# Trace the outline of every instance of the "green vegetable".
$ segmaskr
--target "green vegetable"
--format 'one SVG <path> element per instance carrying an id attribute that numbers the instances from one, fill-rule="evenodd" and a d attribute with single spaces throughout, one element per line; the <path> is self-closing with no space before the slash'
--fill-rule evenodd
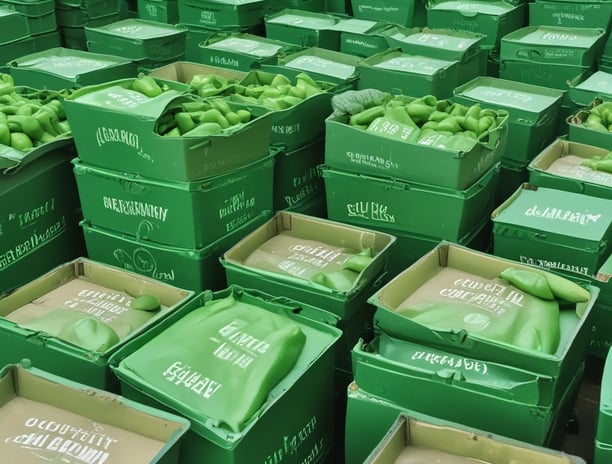
<path id="1" fill-rule="evenodd" d="M 4 145 L 10 146 L 11 142 L 10 131 L 8 125 L 5 123 L 0 123 L 0 143 Z"/>
<path id="2" fill-rule="evenodd" d="M 26 151 L 33 148 L 33 143 L 31 139 L 25 133 L 21 132 L 10 132 L 10 146 L 15 149 L 19 151 Z"/>
<path id="3" fill-rule="evenodd" d="M 15 89 L 14 79 L 10 74 L 4 73 L 0 73 L 0 95 L 5 95 L 13 93 Z"/>
<path id="4" fill-rule="evenodd" d="M 371 123 L 375 119 L 378 117 L 384 116 L 385 112 L 385 108 L 381 105 L 373 107 L 371 107 L 351 116 L 348 122 L 352 125 L 367 125 Z"/>
<path id="5" fill-rule="evenodd" d="M 595 163 L 595 169 L 609 173 L 612 173 L 612 159 L 603 159 L 605 160 L 600 160 Z"/>
<path id="6" fill-rule="evenodd" d="M 540 298 L 547 300 L 552 300 L 555 298 L 546 278 L 541 274 L 537 272 L 524 269 L 514 268 L 510 267 L 501 272 L 500 277 L 507 281 L 520 290 Z"/>
<path id="7" fill-rule="evenodd" d="M 214 122 L 205 122 L 198 125 L 190 131 L 181 135 L 188 136 L 208 136 L 222 131 L 224 129 L 218 123 Z"/>
<path id="8" fill-rule="evenodd" d="M 153 295 L 148 294 L 144 294 L 134 299 L 131 303 L 131 309 L 137 310 L 148 311 L 155 311 L 161 308 L 161 303 L 159 298 Z"/>
<path id="9" fill-rule="evenodd" d="M 540 271 L 546 278 L 553 294 L 558 299 L 570 302 L 571 303 L 580 303 L 589 301 L 590 297 L 591 297 L 590 292 L 579 285 L 570 280 L 546 271 Z"/>
<path id="10" fill-rule="evenodd" d="M 136 79 L 132 83 L 132 89 L 141 93 L 146 96 L 150 98 L 154 98 L 162 94 L 163 92 L 162 88 L 158 84 L 153 77 L 140 73 Z"/>
<path id="11" fill-rule="evenodd" d="M 382 105 L 391 97 L 391 95 L 378 89 L 364 89 L 360 90 L 349 90 L 332 96 L 331 100 L 331 104 L 334 114 L 338 115 L 343 114 L 353 115 L 371 107 Z"/>
<path id="12" fill-rule="evenodd" d="M 359 253 L 350 257 L 345 263 L 343 267 L 344 269 L 348 269 L 359 273 L 363 271 L 372 261 L 373 257 L 372 248 L 366 248 Z"/>

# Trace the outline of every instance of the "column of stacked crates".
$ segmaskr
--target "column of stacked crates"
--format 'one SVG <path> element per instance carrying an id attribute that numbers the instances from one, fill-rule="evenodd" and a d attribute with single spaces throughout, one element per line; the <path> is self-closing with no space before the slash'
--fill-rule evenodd
<path id="1" fill-rule="evenodd" d="M 535 445 L 553 448 L 561 446 L 566 422 L 572 413 L 584 366 L 584 356 L 590 336 L 589 318 L 599 292 L 596 287 L 585 284 L 580 290 L 582 302 L 561 306 L 560 301 L 546 301 L 546 305 L 557 305 L 558 311 L 550 321 L 539 325 L 540 339 L 547 344 L 545 330 L 558 324 L 559 338 L 552 332 L 552 344 L 547 348 L 527 347 L 510 338 L 501 340 L 481 332 L 496 321 L 503 311 L 496 315 L 492 304 L 514 305 L 522 311 L 529 311 L 523 292 L 500 277 L 505 269 L 532 271 L 529 266 L 444 241 L 403 271 L 374 294 L 368 301 L 376 306 L 373 339 L 360 341 L 352 350 L 354 379 L 348 389 L 345 448 L 346 463 L 363 462 L 383 436 L 400 412 L 422 414 Z M 504 337 L 525 329 L 525 322 L 519 326 L 505 328 Z M 444 320 L 436 320 L 436 311 L 445 311 Z M 429 302 L 440 300 L 441 307 Z"/>
<path id="2" fill-rule="evenodd" d="M 206 107 L 202 99 L 188 92 L 189 86 L 181 82 L 154 80 L 166 88 L 160 95 L 148 97 L 131 87 L 139 79 L 124 79 L 82 88 L 67 97 L 65 103 L 79 157 L 73 162 L 85 220 L 82 224 L 88 253 L 92 259 L 116 265 L 188 289 L 197 290 L 221 288 L 225 281 L 218 259 L 219 254 L 271 214 L 274 160 L 269 151 L 270 118 L 265 110 L 248 108 L 251 120 L 222 133 L 210 135 L 162 136 L 159 124 L 174 125 L 172 109 L 191 117 L 188 111 Z M 232 105 L 232 110 L 243 107 Z"/>

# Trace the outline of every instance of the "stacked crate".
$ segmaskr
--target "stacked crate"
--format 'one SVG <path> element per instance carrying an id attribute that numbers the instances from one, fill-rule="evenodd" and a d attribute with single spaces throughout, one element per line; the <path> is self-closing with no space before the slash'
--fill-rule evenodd
<path id="1" fill-rule="evenodd" d="M 203 100 L 186 93 L 188 86 L 177 82 L 161 82 L 169 88 L 156 97 L 146 97 L 132 88 L 135 79 L 125 79 L 79 89 L 66 98 L 65 105 L 79 157 L 73 162 L 85 219 L 83 226 L 88 253 L 92 259 L 120 266 L 187 289 L 200 290 L 224 286 L 224 278 L 217 258 L 222 252 L 271 214 L 274 159 L 269 149 L 270 118 L 264 109 L 251 109 L 251 121 L 228 133 L 162 137 L 158 132 L 159 119 L 163 114 L 167 123 L 172 123 L 166 108 L 202 106 Z"/>

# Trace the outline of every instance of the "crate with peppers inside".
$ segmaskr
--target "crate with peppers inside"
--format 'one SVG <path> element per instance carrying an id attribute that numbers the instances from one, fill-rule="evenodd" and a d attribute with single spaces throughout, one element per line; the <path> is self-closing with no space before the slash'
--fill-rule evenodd
<path id="1" fill-rule="evenodd" d="M 133 173 L 152 179 L 172 180 L 181 182 L 199 180 L 221 174 L 261 159 L 268 155 L 271 122 L 268 109 L 228 101 L 222 98 L 203 98 L 188 92 L 189 86 L 181 83 L 156 79 L 150 76 L 140 75 L 134 79 L 124 79 L 78 89 L 65 99 L 65 108 L 73 131 L 74 141 L 82 161 L 93 166 Z"/>
<path id="2" fill-rule="evenodd" d="M 362 89 L 343 92 L 333 96 L 331 101 L 333 112 L 326 120 L 325 163 L 332 167 L 370 175 L 382 176 L 459 190 L 467 189 L 501 158 L 501 149 L 506 136 L 508 114 L 506 110 L 486 109 L 477 104 L 470 106 L 439 99 L 431 95 L 416 98 L 400 95 L 395 95 L 375 89 Z"/>
<path id="3" fill-rule="evenodd" d="M 608 149 L 612 146 L 612 100 L 599 98 L 595 98 L 589 106 L 581 109 L 567 119 L 568 127 L 568 137 L 570 141 L 582 143 L 597 146 Z M 605 167 L 604 162 L 600 166 Z"/>
<path id="4" fill-rule="evenodd" d="M 70 143 L 71 139 L 70 127 L 67 121 L 62 102 L 65 92 L 60 92 L 48 90 L 39 90 L 21 86 L 15 86 L 14 80 L 10 74 L 2 73 L 0 77 L 0 151 L 3 156 L 11 155 L 16 159 L 20 159 L 27 153 L 36 150 L 39 155 L 59 146 Z"/>

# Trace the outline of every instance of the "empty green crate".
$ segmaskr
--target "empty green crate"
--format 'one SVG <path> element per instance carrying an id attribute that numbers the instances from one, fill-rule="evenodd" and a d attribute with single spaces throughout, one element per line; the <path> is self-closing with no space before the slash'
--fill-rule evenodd
<path id="1" fill-rule="evenodd" d="M 61 39 L 60 34 L 57 32 L 49 32 L 5 44 L 0 45 L 0 61 L 7 64 L 9 61 L 20 57 L 27 54 L 51 48 L 60 46 Z"/>
<path id="2" fill-rule="evenodd" d="M 221 175 L 189 183 L 167 182 L 133 177 L 120 172 L 101 169 L 82 163 L 79 159 L 74 159 L 74 170 L 81 200 L 83 216 L 95 226 L 102 226 L 113 231 L 131 235 L 141 240 L 190 249 L 203 248 L 234 230 L 236 224 L 242 224 L 255 217 L 262 211 L 273 209 L 274 153 L 269 156 L 246 166 Z"/>
<path id="3" fill-rule="evenodd" d="M 219 464 L 262 462 L 280 455 L 288 463 L 300 463 L 304 461 L 321 462 L 328 458 L 333 447 L 333 370 L 334 346 L 341 334 L 340 330 L 323 321 L 308 317 L 305 310 L 300 313 L 294 312 L 291 301 L 284 303 L 232 285 L 229 289 L 213 293 L 207 292 L 197 297 L 176 317 L 170 319 L 113 357 L 114 372 L 120 380 L 122 395 L 142 403 L 169 409 L 190 420 L 191 428 L 181 447 L 181 462 L 187 464 L 199 463 L 203 458 Z M 147 351 L 147 342 L 164 330 L 170 327 L 180 318 L 211 300 L 225 298 L 231 294 L 239 302 L 252 305 L 288 319 L 298 326 L 306 336 L 305 344 L 292 369 L 273 387 L 261 406 L 242 431 L 232 431 L 224 424 L 214 423 L 204 412 L 196 410 L 189 406 L 190 400 L 169 395 L 130 369 L 130 357 Z M 167 366 L 160 365 L 159 371 L 161 376 Z M 286 415 L 289 407 L 291 415 Z"/>
<path id="4" fill-rule="evenodd" d="M 591 338 L 588 348 L 589 353 L 604 359 L 607 357 L 609 350 L 612 345 L 612 336 L 609 330 L 610 324 L 612 320 L 612 254 L 593 277 L 592 283 L 600 289 L 600 294 L 593 311 L 591 322 L 592 329 Z"/>
<path id="5" fill-rule="evenodd" d="M 371 133 L 349 124 L 349 117 L 345 115 L 336 116 L 332 115 L 326 119 L 326 130 L 325 163 L 333 168 L 346 170 L 367 175 L 387 177 L 422 184 L 426 184 L 450 189 L 463 190 L 468 188 L 489 169 L 501 159 L 506 137 L 507 119 L 493 130 L 481 141 L 468 151 L 456 149 L 443 149 L 426 143 L 413 143 Z M 435 168 L 429 163 L 433 159 L 437 160 Z"/>
<path id="6" fill-rule="evenodd" d="M 612 200 L 612 173 L 595 170 L 580 164 L 586 160 L 591 160 L 595 157 L 604 158 L 610 151 L 600 147 L 595 147 L 558 138 L 548 146 L 530 162 L 527 168 L 529 173 L 529 183 L 536 186 L 578 193 Z"/>
<path id="7" fill-rule="evenodd" d="M 421 184 L 401 181 L 393 178 L 377 177 L 337 170 L 324 165 L 322 168 L 327 201 L 328 217 L 334 220 L 374 228 L 381 227 L 386 229 L 456 241 L 463 237 L 479 225 L 483 217 L 489 215 L 493 208 L 494 193 L 499 174 L 499 165 L 495 165 L 470 187 L 461 191 Z M 432 214 L 435 210 L 441 214 Z"/>
<path id="8" fill-rule="evenodd" d="M 179 9 L 177 0 L 138 0 L 138 18 L 146 20 L 170 24 L 175 24 L 179 22 Z"/>
<path id="9" fill-rule="evenodd" d="M 179 137 L 163 137 L 155 133 L 156 122 L 169 104 L 191 101 L 190 97 L 183 95 L 187 86 L 181 83 L 176 83 L 177 90 L 170 90 L 153 99 L 145 98 L 129 89 L 133 79 L 125 79 L 79 89 L 63 100 L 77 150 L 82 161 L 87 164 L 125 173 L 133 173 L 145 178 L 169 181 L 192 181 L 212 177 L 240 167 L 267 156 L 270 137 L 271 113 L 261 108 L 250 108 L 254 119 L 230 133 L 223 132 L 209 136 Z M 123 96 L 109 105 L 108 100 L 117 96 Z M 94 121 L 104 122 L 99 126 Z"/>
<path id="10" fill-rule="evenodd" d="M 0 44 L 4 45 L 30 37 L 30 32 L 26 16 L 5 5 L 0 5 L 0 30 L 2 31 L 0 34 Z"/>
<path id="11" fill-rule="evenodd" d="M 415 12 L 416 0 L 350 0 L 353 16 L 358 19 L 372 20 L 405 26 L 412 26 Z"/>
<path id="12" fill-rule="evenodd" d="M 609 29 L 612 17 L 612 3 L 605 1 L 576 1 L 572 2 L 552 0 L 537 0 L 529 3 L 529 21 L 530 25 L 540 25 L 585 28 L 598 28 Z"/>
<path id="13" fill-rule="evenodd" d="M 605 358 L 605 363 L 603 368 L 599 401 L 599 405 L 596 418 L 593 464 L 606 464 L 612 457 L 612 442 L 611 413 L 610 406 L 612 401 L 611 394 L 612 389 L 610 384 L 612 371 L 612 356 L 608 353 Z"/>
<path id="14" fill-rule="evenodd" d="M 563 91 L 548 88 L 524 83 L 489 77 L 478 77 L 454 89 L 453 101 L 467 105 L 480 104 L 483 108 L 504 109 L 509 113 L 507 128 L 507 141 L 502 154 L 502 159 L 525 165 L 555 138 L 558 122 L 560 118 L 559 113 L 564 95 Z"/>
<path id="15" fill-rule="evenodd" d="M 503 79 L 521 82 L 560 90 L 567 91 L 569 82 L 573 81 L 577 78 L 582 75 L 591 73 L 595 70 L 595 66 L 588 66 L 572 65 L 549 62 L 546 63 L 537 61 L 521 60 L 502 60 L 500 64 L 499 77 Z"/>
<path id="16" fill-rule="evenodd" d="M 607 97 L 608 99 L 612 99 L 612 74 L 602 71 L 597 71 L 588 77 L 575 85 L 570 85 L 568 91 L 568 97 L 572 103 L 580 107 L 585 107 L 591 104 L 596 97 Z"/>
<path id="17" fill-rule="evenodd" d="M 200 61 L 205 64 L 248 72 L 254 67 L 261 63 L 270 63 L 275 62 L 277 56 L 288 52 L 294 49 L 295 45 L 265 37 L 261 37 L 251 34 L 240 34 L 236 33 L 224 38 L 219 39 L 218 37 L 214 36 L 200 44 Z"/>
<path id="18" fill-rule="evenodd" d="M 2 0 L 0 3 L 0 8 L 4 8 L 13 9 L 25 16 L 28 26 L 29 34 L 33 35 L 56 31 L 57 25 L 55 11 L 55 0 L 26 1 L 12 0 Z"/>
<path id="19" fill-rule="evenodd" d="M 468 1 L 452 0 L 437 0 L 427 4 L 427 26 L 434 29 L 446 29 L 463 30 L 482 34 L 487 38 L 482 41 L 483 46 L 494 48 L 498 46 L 503 36 L 523 26 L 526 19 L 526 4 L 501 1 L 486 1 L 472 0 Z"/>
<path id="20" fill-rule="evenodd" d="M 391 48 L 399 48 L 404 53 L 412 55 L 419 55 L 451 61 L 459 61 L 458 82 L 461 83 L 486 74 L 488 51 L 479 45 L 486 39 L 484 35 L 467 31 L 443 29 L 415 28 L 409 29 L 396 26 L 382 32 Z"/>
<path id="21" fill-rule="evenodd" d="M 59 265 L 0 299 L 0 330 L 1 364 L 15 363 L 27 357 L 36 365 L 44 365 L 47 371 L 96 388 L 117 391 L 117 381 L 110 371 L 109 357 L 126 342 L 137 338 L 182 306 L 193 297 L 193 293 L 140 275 L 84 258 L 79 258 Z M 142 294 L 154 295 L 162 302 L 159 311 L 146 318 L 130 319 L 138 322 L 138 326 L 129 328 L 114 345 L 95 350 L 64 340 L 64 336 L 57 336 L 18 323 L 13 320 L 35 320 L 36 310 L 50 311 L 45 302 L 56 301 L 65 301 L 60 308 L 72 308 L 84 316 L 107 321 L 129 314 L 131 301 Z M 28 319 L 24 314 L 17 318 L 19 310 L 24 308 L 30 311 Z"/>
<path id="22" fill-rule="evenodd" d="M 128 18 L 97 27 L 85 26 L 85 32 L 89 51 L 126 57 L 135 60 L 145 60 L 162 61 L 173 60 L 184 55 L 185 49 L 186 28 L 173 25 L 144 20 L 137 18 Z"/>
<path id="23" fill-rule="evenodd" d="M 583 194 L 523 184 L 518 190 L 493 212 L 493 250 L 495 255 L 521 262 L 535 265 L 583 279 L 594 275 L 608 257 L 612 248 L 612 200 L 588 196 Z"/>
<path id="24" fill-rule="evenodd" d="M 349 18 L 347 19 L 341 19 L 334 27 L 340 31 L 340 42 L 339 51 L 345 53 L 362 57 L 367 57 L 387 49 L 388 45 L 387 41 L 384 36 L 384 32 L 392 26 L 388 23 L 362 19 Z"/>
<path id="25" fill-rule="evenodd" d="M 324 137 L 319 138 L 303 146 L 292 150 L 282 149 L 276 153 L 274 171 L 274 210 L 293 209 L 324 193 L 323 181 L 318 166 L 323 163 L 324 155 Z"/>
<path id="26" fill-rule="evenodd" d="M 398 49 L 390 49 L 376 54 L 362 60 L 357 66 L 359 77 L 357 84 L 358 89 L 374 88 L 396 94 L 417 97 L 425 95 L 432 95 L 442 99 L 452 96 L 453 89 L 459 85 L 459 61 L 451 61 L 419 55 L 412 55 L 405 53 Z"/>
<path id="27" fill-rule="evenodd" d="M 68 89 L 101 83 L 111 80 L 136 76 L 136 68 L 131 60 L 117 56 L 100 54 L 58 47 L 48 49 L 44 51 L 25 55 L 9 62 L 10 72 L 19 84 L 36 88 L 45 88 L 57 90 Z"/>
<path id="28" fill-rule="evenodd" d="M 606 36 L 606 30 L 599 28 L 576 28 L 545 26 L 526 26 L 504 35 L 501 40 L 500 55 L 502 61 L 517 60 L 526 60 L 531 62 L 550 63 L 589 67 L 595 64 L 603 49 Z"/>
<path id="29" fill-rule="evenodd" d="M 200 25 L 217 28 L 240 27 L 249 27 L 262 23 L 265 12 L 266 5 L 264 0 L 231 0 L 227 1 L 215 0 L 177 0 L 178 4 L 178 11 L 180 22 L 184 23 Z"/>
<path id="30" fill-rule="evenodd" d="M 87 6 L 79 4 L 72 4 L 56 3 L 56 17 L 58 25 L 62 27 L 86 27 L 84 26 L 97 27 L 127 17 L 127 13 L 126 4 L 121 0 L 103 0 Z"/>
<path id="31" fill-rule="evenodd" d="M 304 48 L 315 47 L 338 51 L 340 47 L 340 31 L 334 28 L 341 19 L 341 17 L 329 14 L 289 9 L 285 9 L 278 12 L 267 15 L 264 19 L 266 37 L 297 45 Z"/>
<path id="32" fill-rule="evenodd" d="M 262 211 L 250 219 L 242 218 L 235 222 L 233 230 L 214 242 L 200 249 L 188 249 L 168 246 L 134 237 L 127 234 L 116 233 L 101 227 L 95 227 L 85 220 L 81 224 L 88 255 L 91 259 L 114 266 L 182 288 L 195 291 L 225 289 L 226 283 L 224 270 L 219 261 L 221 255 L 242 238 L 271 217 L 272 211 Z"/>

